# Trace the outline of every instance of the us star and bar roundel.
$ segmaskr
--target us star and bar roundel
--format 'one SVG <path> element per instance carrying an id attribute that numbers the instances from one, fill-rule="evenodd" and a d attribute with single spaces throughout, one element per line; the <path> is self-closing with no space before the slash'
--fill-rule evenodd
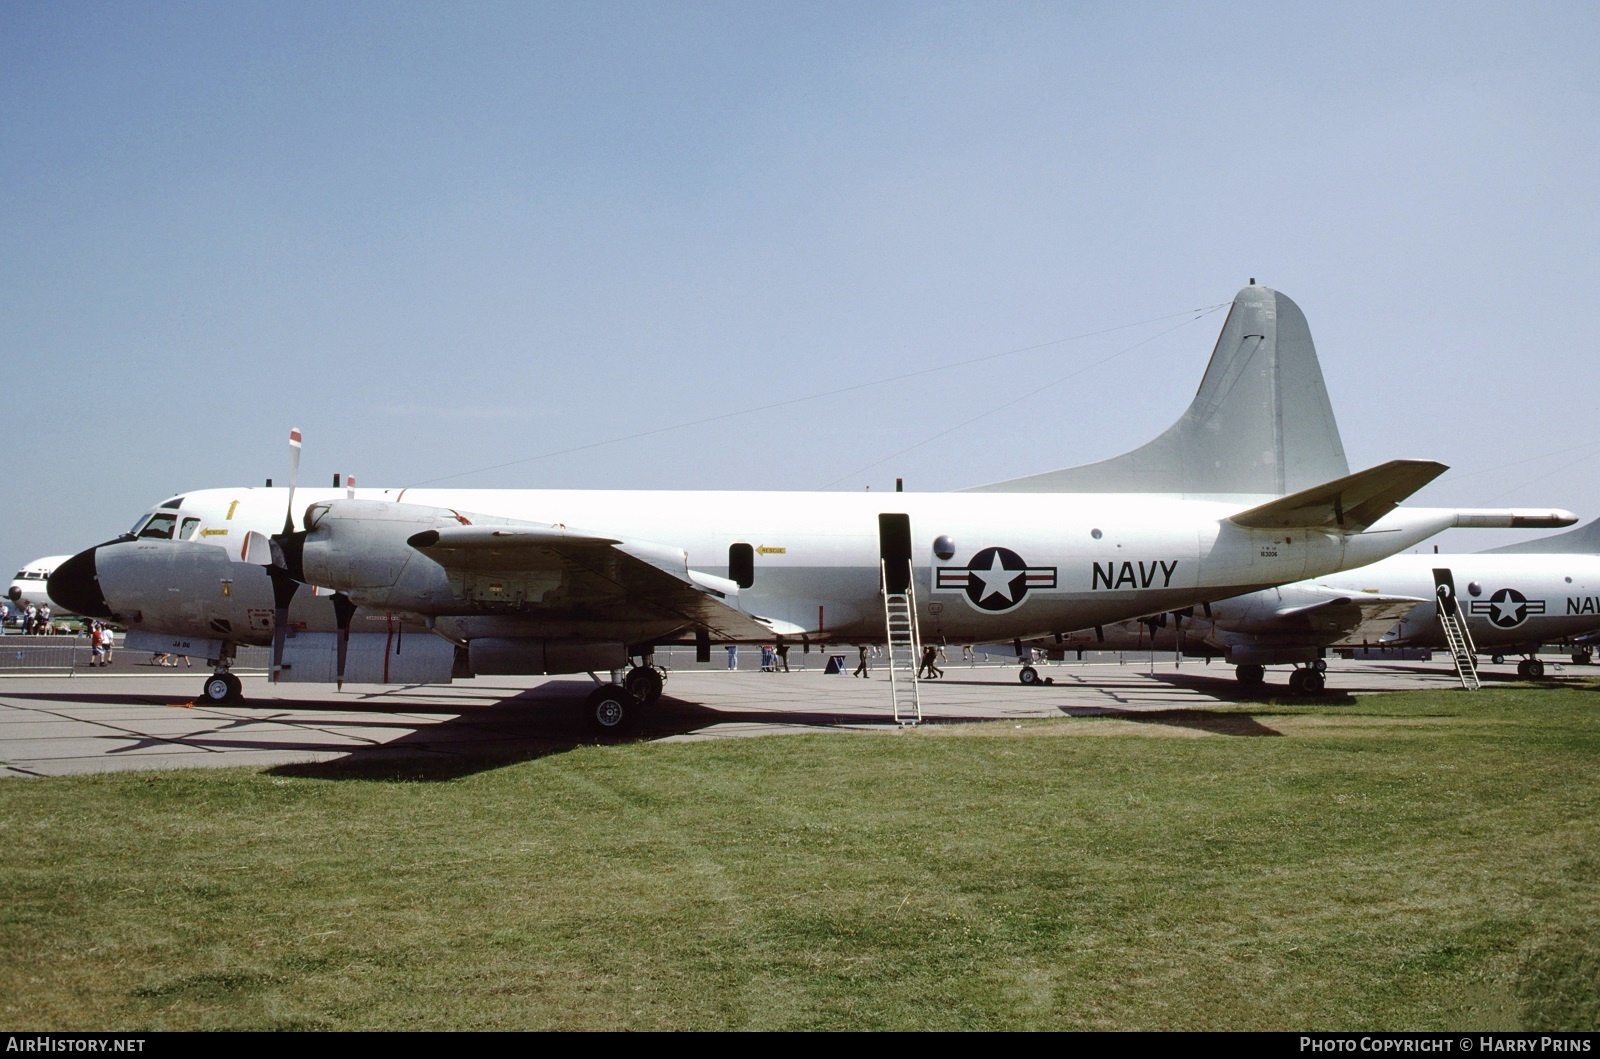
<path id="1" fill-rule="evenodd" d="M 992 546 L 980 549 L 966 565 L 936 567 L 935 589 L 939 591 L 961 591 L 975 608 L 992 613 L 1008 611 L 1020 605 L 1030 589 L 1052 589 L 1057 587 L 1057 567 L 1031 567 L 1015 551 L 1002 547 Z"/>
<path id="2" fill-rule="evenodd" d="M 1492 624 L 1499 628 L 1511 629 L 1519 626 L 1531 615 L 1545 614 L 1546 606 L 1544 600 L 1531 600 L 1515 589 L 1509 587 L 1498 590 L 1486 600 L 1476 600 L 1471 603 L 1471 614 L 1476 617 L 1487 616 Z"/>

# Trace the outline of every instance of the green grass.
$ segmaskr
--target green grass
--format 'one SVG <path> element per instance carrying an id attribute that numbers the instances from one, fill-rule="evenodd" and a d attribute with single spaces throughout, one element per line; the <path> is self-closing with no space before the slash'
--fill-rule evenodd
<path id="1" fill-rule="evenodd" d="M 565 748 L 519 761 L 304 766 L 259 772 L 194 770 L 0 783 L 0 1023 L 20 1029 L 1596 1029 L 1600 1024 L 1600 688 L 1390 694 L 1345 705 L 1252 705 L 1129 720 L 1074 719 L 887 732 Z"/>

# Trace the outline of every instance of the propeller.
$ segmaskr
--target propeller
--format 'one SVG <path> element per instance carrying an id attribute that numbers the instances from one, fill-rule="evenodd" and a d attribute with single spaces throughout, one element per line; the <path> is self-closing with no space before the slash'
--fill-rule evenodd
<path id="1" fill-rule="evenodd" d="M 290 471 L 284 530 L 270 538 L 270 563 L 267 570 L 272 586 L 275 605 L 271 681 L 275 683 L 281 680 L 284 650 L 289 618 L 289 608 L 302 581 L 303 569 L 302 559 L 305 533 L 293 531 L 293 499 L 297 483 L 302 443 L 301 430 L 292 427 L 289 435 L 290 457 Z"/>
<path id="2" fill-rule="evenodd" d="M 306 584 L 304 569 L 304 548 L 309 529 L 294 529 L 294 495 L 297 484 L 303 436 L 297 427 L 290 430 L 290 467 L 289 492 L 283 531 L 268 538 L 251 533 L 244 546 L 246 560 L 265 565 L 272 585 L 275 604 L 271 678 L 274 683 L 281 680 L 291 604 L 301 585 Z M 352 620 L 357 607 L 346 593 L 337 592 L 331 597 L 338 631 L 336 680 L 341 690 L 346 667 Z M 347 498 L 354 499 L 355 479 L 348 477 Z"/>

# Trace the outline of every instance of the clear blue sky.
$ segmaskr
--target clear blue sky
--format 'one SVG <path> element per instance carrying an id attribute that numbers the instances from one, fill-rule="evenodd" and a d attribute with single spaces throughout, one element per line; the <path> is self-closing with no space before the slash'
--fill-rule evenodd
<path id="1" fill-rule="evenodd" d="M 82 547 L 124 531 L 140 511 L 176 491 L 284 478 L 288 427 L 306 432 L 303 482 L 354 472 L 363 485 L 549 486 L 818 489 L 946 489 L 1098 459 L 1146 441 L 1180 414 L 1198 382 L 1222 317 L 1192 315 L 1074 341 L 1057 341 L 1228 301 L 1251 276 L 1294 297 L 1309 317 L 1353 468 L 1401 456 L 1439 459 L 1455 469 L 1417 498 L 1436 505 L 1557 505 L 1600 517 L 1593 306 L 1600 283 L 1600 5 L 1557 4 L 849 3 L 95 3 L 7 0 L 0 12 L 0 387 L 10 414 L 0 566 Z M 1048 343 L 1027 353 L 613 444 L 593 444 L 846 386 Z M 1447 550 L 1514 540 L 1458 533 L 1442 538 Z"/>

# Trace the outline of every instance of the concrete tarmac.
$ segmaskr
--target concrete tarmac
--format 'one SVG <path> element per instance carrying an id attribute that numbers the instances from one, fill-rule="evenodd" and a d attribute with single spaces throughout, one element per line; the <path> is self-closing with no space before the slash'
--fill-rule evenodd
<path id="1" fill-rule="evenodd" d="M 207 668 L 167 669 L 126 663 L 111 670 L 79 670 L 73 675 L 0 673 L 0 775 L 20 777 L 128 770 L 226 766 L 260 767 L 334 761 L 377 764 L 407 758 L 531 757 L 590 738 L 578 714 L 593 682 L 573 677 L 483 677 L 442 686 L 400 687 L 269 684 L 264 674 L 242 673 L 246 702 L 216 707 L 196 703 Z M 1031 718 L 1162 715 L 1162 723 L 1195 734 L 1273 734 L 1247 714 L 1209 712 L 1206 707 L 1287 697 L 1287 667 L 1269 670 L 1269 683 L 1257 696 L 1241 695 L 1229 665 L 1165 661 L 1148 664 L 1060 664 L 1040 667 L 1052 685 L 1024 687 L 1012 665 L 947 666 L 945 678 L 920 684 L 925 723 L 985 722 Z M 631 738 L 675 741 L 805 732 L 894 729 L 887 676 L 881 668 L 868 680 L 797 669 L 789 674 L 690 668 L 672 671 L 663 699 L 646 714 Z M 1430 663 L 1330 661 L 1324 701 L 1334 705 L 1350 696 L 1409 689 L 1460 687 L 1453 670 L 1441 657 Z M 1547 664 L 1547 679 L 1567 680 L 1600 674 L 1596 667 Z M 1515 680 L 1514 664 L 1484 668 L 1485 682 Z"/>

